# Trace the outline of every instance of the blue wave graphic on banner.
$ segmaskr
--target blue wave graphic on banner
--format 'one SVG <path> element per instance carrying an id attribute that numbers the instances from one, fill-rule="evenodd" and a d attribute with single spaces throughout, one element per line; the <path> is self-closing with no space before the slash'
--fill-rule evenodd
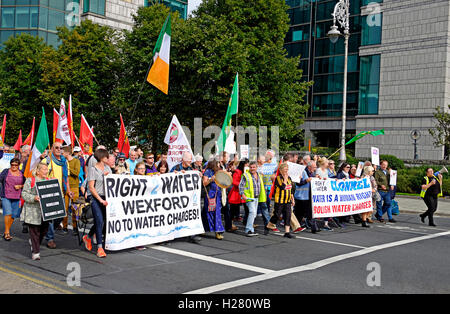
<path id="1" fill-rule="evenodd" d="M 158 234 L 154 235 L 152 235 L 144 233 L 135 233 L 123 238 L 122 240 L 118 241 L 111 240 L 111 241 L 107 240 L 107 244 L 119 244 L 126 241 L 130 239 L 136 239 L 142 237 L 153 238 L 157 237 L 170 235 L 172 233 L 185 229 L 191 229 L 191 230 L 200 228 L 198 227 L 200 226 L 195 226 L 195 228 L 193 228 L 186 226 L 178 226 L 180 227 L 176 227 L 168 232 L 169 233 L 163 233 L 159 232 Z"/>

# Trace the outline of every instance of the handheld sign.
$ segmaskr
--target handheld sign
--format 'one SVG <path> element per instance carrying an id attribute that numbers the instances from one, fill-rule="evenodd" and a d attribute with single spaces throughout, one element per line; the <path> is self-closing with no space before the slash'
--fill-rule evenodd
<path id="1" fill-rule="evenodd" d="M 46 221 L 66 217 L 65 205 L 58 179 L 52 179 L 36 182 L 36 187 L 38 195 L 40 199 L 40 204 L 43 220 Z"/>
<path id="2" fill-rule="evenodd" d="M 364 166 L 364 162 L 359 162 L 358 164 L 357 171 L 355 175 L 357 177 L 361 177 L 363 170 Z"/>
<path id="3" fill-rule="evenodd" d="M 389 184 L 392 186 L 396 186 L 397 180 L 397 171 L 395 170 L 391 170 L 390 173 L 390 180 Z"/>
<path id="4" fill-rule="evenodd" d="M 380 162 L 379 149 L 375 147 L 371 147 L 371 154 L 372 160 L 372 164 L 379 166 L 380 164 Z"/>
<path id="5" fill-rule="evenodd" d="M 240 145 L 241 159 L 245 158 L 249 159 L 249 145 Z"/>
<path id="6" fill-rule="evenodd" d="M 304 171 L 306 167 L 304 165 L 296 164 L 291 162 L 287 162 L 288 166 L 288 174 L 292 181 L 296 183 L 299 183 L 301 179 L 303 172 Z"/>

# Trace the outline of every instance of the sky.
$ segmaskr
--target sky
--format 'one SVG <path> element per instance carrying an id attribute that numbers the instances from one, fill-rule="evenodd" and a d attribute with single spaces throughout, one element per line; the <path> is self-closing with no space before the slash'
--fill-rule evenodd
<path id="1" fill-rule="evenodd" d="M 188 17 L 192 11 L 196 9 L 199 4 L 200 4 L 202 0 L 188 0 Z"/>

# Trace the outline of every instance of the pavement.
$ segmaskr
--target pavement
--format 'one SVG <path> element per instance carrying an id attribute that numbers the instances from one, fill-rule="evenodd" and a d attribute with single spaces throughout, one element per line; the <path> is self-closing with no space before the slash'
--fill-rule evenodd
<path id="1" fill-rule="evenodd" d="M 416 196 L 409 196 L 397 195 L 394 199 L 398 201 L 400 213 L 410 213 L 414 214 L 415 213 L 419 214 L 425 212 L 427 208 L 424 202 L 420 197 Z M 450 199 L 439 198 L 438 203 L 438 208 L 436 212 L 435 211 L 435 216 L 450 217 Z"/>
<path id="2" fill-rule="evenodd" d="M 282 233 L 263 234 L 261 217 L 256 219 L 258 236 L 250 238 L 245 236 L 242 223 L 236 223 L 239 229 L 236 233 L 225 233 L 223 241 L 216 240 L 213 233 L 207 233 L 197 245 L 181 239 L 161 245 L 150 245 L 143 251 L 132 249 L 108 253 L 107 258 L 100 259 L 80 246 L 70 230 L 68 234 L 56 233 L 57 248 L 52 250 L 42 245 L 40 261 L 31 261 L 27 234 L 23 234 L 21 223 L 15 222 L 12 229 L 13 241 L 0 240 L 0 293 L 89 294 L 183 294 L 183 298 L 190 298 L 194 295 L 212 294 L 222 296 L 250 294 L 261 295 L 269 294 L 340 293 L 388 294 L 397 293 L 450 293 L 450 274 L 447 262 L 450 258 L 450 222 L 448 202 L 440 201 L 435 220 L 437 227 L 431 227 L 420 222 L 418 214 L 426 210 L 423 200 L 405 197 L 397 197 L 401 211 L 400 215 L 395 216 L 397 223 L 374 223 L 367 229 L 352 223 L 346 224 L 345 228 L 313 234 L 307 230 L 296 234 L 296 239 L 285 239 Z M 4 227 L 1 218 L 0 231 Z"/>

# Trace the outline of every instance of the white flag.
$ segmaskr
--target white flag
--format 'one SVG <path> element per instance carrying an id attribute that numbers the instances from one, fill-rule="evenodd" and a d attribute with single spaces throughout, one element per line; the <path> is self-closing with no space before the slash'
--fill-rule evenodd
<path id="1" fill-rule="evenodd" d="M 60 139 L 64 141 L 67 145 L 71 145 L 71 140 L 70 135 L 67 118 L 66 110 L 65 106 L 64 99 L 61 99 L 61 102 L 59 114 L 59 119 L 57 131 L 56 135 L 56 139 Z"/>
<path id="2" fill-rule="evenodd" d="M 165 136 L 164 142 L 169 146 L 167 158 L 167 162 L 170 169 L 176 165 L 182 162 L 182 156 L 184 152 L 190 152 L 193 157 L 193 153 L 191 147 L 187 138 L 175 114 L 174 115 Z"/>

